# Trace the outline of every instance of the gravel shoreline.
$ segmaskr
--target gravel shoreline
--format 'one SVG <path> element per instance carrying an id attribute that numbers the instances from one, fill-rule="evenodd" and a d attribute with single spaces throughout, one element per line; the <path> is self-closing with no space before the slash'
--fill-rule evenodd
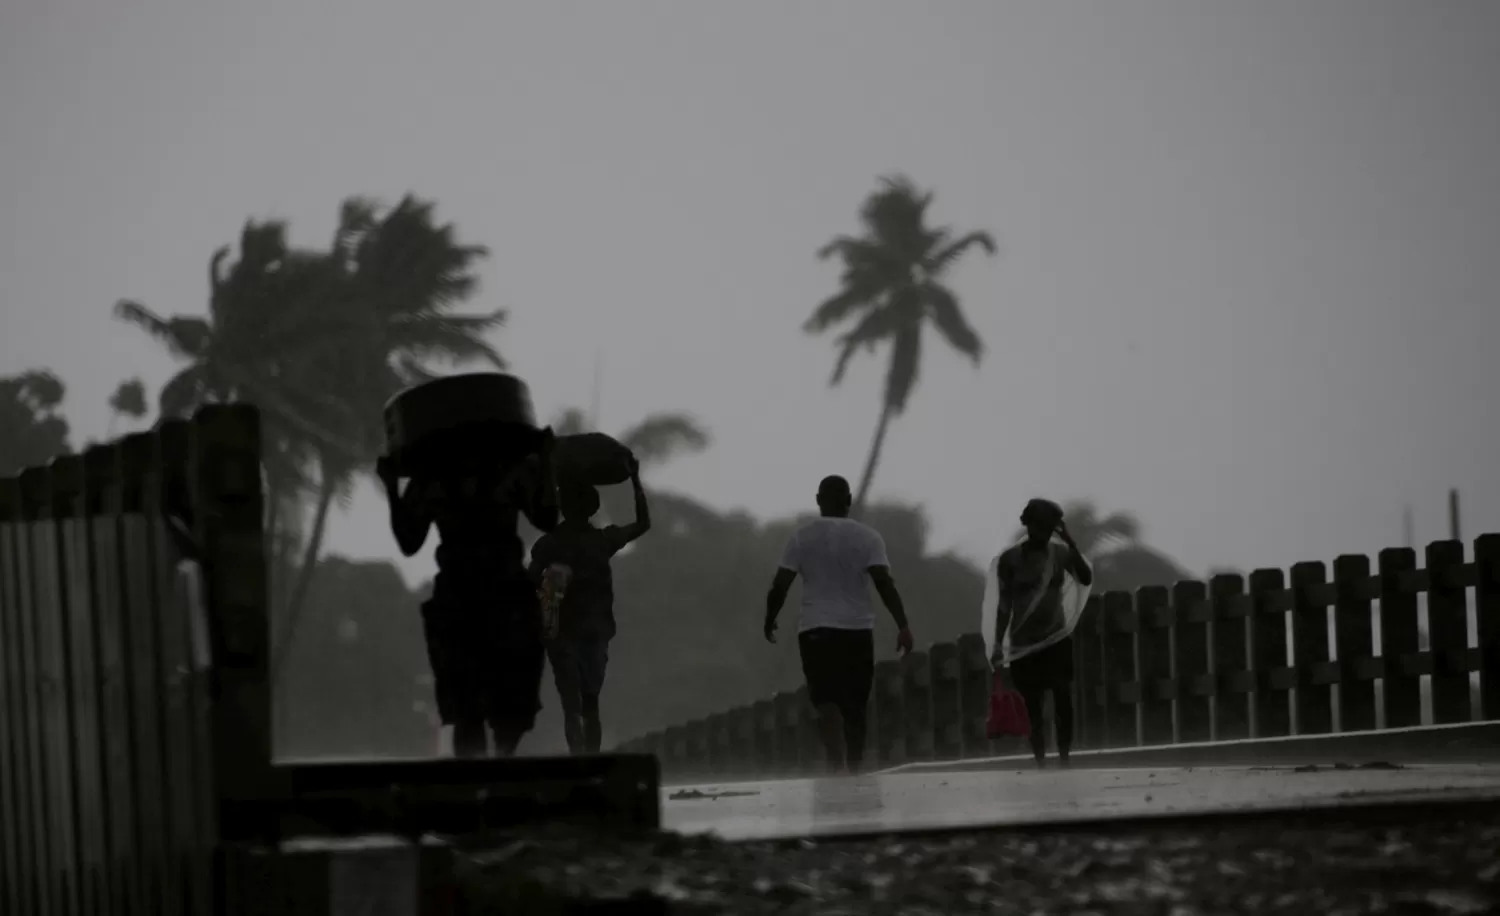
<path id="1" fill-rule="evenodd" d="M 1294 913 L 1327 916 L 1363 913 L 1464 915 L 1500 912 L 1500 809 L 1487 805 L 1451 808 L 1411 805 L 1374 811 L 1346 810 L 1161 822 L 1135 821 L 1071 827 L 973 831 L 868 838 L 735 843 L 663 833 L 650 836 L 604 836 L 561 829 L 525 834 L 497 834 L 466 846 L 457 868 L 467 914 L 637 913 L 855 916 L 859 914 L 1170 914 Z"/>

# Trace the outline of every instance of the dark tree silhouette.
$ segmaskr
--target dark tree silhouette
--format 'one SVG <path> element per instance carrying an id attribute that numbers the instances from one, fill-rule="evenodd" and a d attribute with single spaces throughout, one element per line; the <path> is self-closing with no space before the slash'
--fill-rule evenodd
<path id="1" fill-rule="evenodd" d="M 0 378 L 0 475 L 15 475 L 26 468 L 45 464 L 58 455 L 70 453 L 68 421 L 58 412 L 66 393 L 66 385 L 56 376 L 47 370 L 31 370 L 12 377 Z"/>
<path id="2" fill-rule="evenodd" d="M 381 407 L 401 387 L 433 377 L 432 363 L 482 360 L 501 368 L 505 362 L 484 337 L 503 323 L 504 311 L 478 315 L 453 314 L 477 290 L 476 264 L 488 253 L 482 247 L 458 243 L 454 227 L 435 222 L 432 204 L 409 196 L 387 212 L 359 197 L 345 201 L 329 250 L 296 250 L 287 245 L 285 224 L 248 222 L 241 235 L 238 260 L 229 265 L 230 248 L 220 248 L 210 261 L 210 302 L 206 316 L 159 317 L 135 301 L 121 301 L 116 316 L 149 332 L 186 365 L 159 392 L 162 416 L 180 416 L 205 403 L 240 399 L 261 407 L 268 485 L 266 529 L 271 542 L 276 631 L 273 664 L 279 669 L 305 603 L 331 507 L 348 492 L 356 473 L 369 470 L 383 443 Z"/>
<path id="3" fill-rule="evenodd" d="M 891 345 L 880 414 L 869 455 L 855 494 L 854 508 L 857 514 L 865 505 L 891 419 L 904 411 L 918 380 L 924 330 L 930 322 L 953 348 L 977 364 L 983 356 L 983 343 L 964 315 L 957 296 L 944 282 L 946 275 L 968 250 L 975 247 L 993 255 L 996 243 L 987 232 L 956 233 L 948 228 L 927 225 L 933 194 L 920 191 L 908 178 L 886 178 L 860 209 L 862 235 L 837 237 L 818 252 L 821 259 L 836 257 L 842 262 L 841 290 L 819 305 L 803 327 L 808 333 L 820 333 L 838 324 L 854 324 L 837 338 L 838 358 L 829 384 L 838 386 L 853 355 L 860 349 L 873 350 L 880 344 Z"/>
<path id="4" fill-rule="evenodd" d="M 108 401 L 111 412 L 109 434 L 112 438 L 115 433 L 115 424 L 122 417 L 137 420 L 144 418 L 148 412 L 145 384 L 140 378 L 133 378 L 119 384 Z"/>

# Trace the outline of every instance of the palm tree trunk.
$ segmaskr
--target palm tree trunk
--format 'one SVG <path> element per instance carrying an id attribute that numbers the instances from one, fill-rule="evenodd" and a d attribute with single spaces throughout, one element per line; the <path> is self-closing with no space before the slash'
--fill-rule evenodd
<path id="1" fill-rule="evenodd" d="M 282 622 L 281 635 L 273 649 L 271 671 L 271 683 L 276 683 L 294 638 L 308 590 L 315 572 L 327 522 L 336 493 L 337 480 L 328 473 L 325 466 L 312 526 L 305 541 L 302 559 L 297 571 L 295 583 L 281 614 Z"/>
<path id="2" fill-rule="evenodd" d="M 893 414 L 891 406 L 887 403 L 883 405 L 868 458 L 855 494 L 850 515 L 857 518 L 862 514 L 865 504 L 881 454 L 889 423 Z"/>

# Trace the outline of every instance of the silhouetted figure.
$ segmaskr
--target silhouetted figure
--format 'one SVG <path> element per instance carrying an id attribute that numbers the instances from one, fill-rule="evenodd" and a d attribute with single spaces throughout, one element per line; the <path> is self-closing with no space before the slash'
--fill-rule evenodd
<path id="1" fill-rule="evenodd" d="M 820 483 L 816 499 L 822 517 L 799 528 L 789 540 L 767 596 L 764 638 L 776 643 L 776 620 L 796 576 L 802 575 L 803 585 L 799 624 L 799 648 L 810 699 L 817 712 L 821 738 L 832 770 L 858 772 L 862 765 L 866 738 L 868 700 L 874 673 L 873 631 L 876 613 L 868 588 L 872 581 L 899 629 L 897 648 L 904 656 L 914 645 L 901 599 L 892 577 L 884 541 L 877 531 L 848 517 L 852 501 L 849 484 L 842 476 L 829 476 Z"/>
<path id="2" fill-rule="evenodd" d="M 1020 519 L 1027 532 L 1025 540 L 1000 554 L 997 564 L 1000 597 L 996 620 L 996 669 L 1007 668 L 1013 687 L 1024 697 L 1032 722 L 1030 742 L 1038 766 L 1044 766 L 1046 741 L 1042 718 L 1043 705 L 1047 691 L 1052 691 L 1059 762 L 1066 767 L 1072 743 L 1074 713 L 1072 687 L 1075 675 L 1071 622 L 1065 619 L 1062 597 L 1066 577 L 1071 575 L 1082 587 L 1092 585 L 1092 573 L 1066 528 L 1062 507 L 1050 500 L 1032 499 L 1023 510 Z M 1008 635 L 1006 655 L 998 650 Z M 1052 542 L 1055 534 L 1063 543 Z"/>
<path id="3" fill-rule="evenodd" d="M 384 458 L 377 468 L 391 507 L 390 524 L 403 554 L 410 557 L 420 550 L 434 524 L 438 530 L 437 569 L 432 598 L 422 606 L 423 624 L 440 718 L 453 728 L 453 752 L 460 757 L 484 756 L 486 748 L 485 725 L 490 727 L 497 757 L 512 755 L 540 709 L 539 694 L 544 661 L 539 600 L 524 563 L 524 546 L 516 529 L 521 512 L 536 528 L 547 532 L 557 525 L 557 505 L 551 458 L 553 438 L 550 429 L 541 432 L 536 453 L 498 460 L 492 450 L 454 448 L 439 471 L 418 472 L 401 492 L 395 468 Z"/>
<path id="4" fill-rule="evenodd" d="M 549 567 L 560 566 L 567 568 L 566 589 L 559 608 L 558 635 L 547 643 L 547 652 L 563 711 L 566 740 L 572 754 L 599 752 L 602 733 L 599 703 L 607 666 L 609 644 L 616 632 L 611 561 L 615 554 L 650 530 L 649 510 L 637 463 L 631 457 L 629 471 L 635 499 L 635 518 L 631 525 L 596 527 L 591 520 L 601 506 L 596 487 L 578 483 L 565 484 L 560 491 L 562 522 L 533 545 L 531 556 L 532 579 L 540 584 Z"/>

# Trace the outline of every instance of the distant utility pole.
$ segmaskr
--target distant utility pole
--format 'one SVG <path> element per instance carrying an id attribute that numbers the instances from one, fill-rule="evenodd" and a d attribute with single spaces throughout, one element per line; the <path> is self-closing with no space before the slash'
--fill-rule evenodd
<path id="1" fill-rule="evenodd" d="M 1458 490 L 1454 488 L 1449 490 L 1449 504 L 1450 538 L 1455 541 L 1462 541 L 1460 520 L 1459 497 Z"/>
<path id="2" fill-rule="evenodd" d="M 1403 528 L 1404 546 L 1409 549 L 1414 548 L 1414 524 L 1411 506 L 1409 504 L 1403 507 Z"/>

